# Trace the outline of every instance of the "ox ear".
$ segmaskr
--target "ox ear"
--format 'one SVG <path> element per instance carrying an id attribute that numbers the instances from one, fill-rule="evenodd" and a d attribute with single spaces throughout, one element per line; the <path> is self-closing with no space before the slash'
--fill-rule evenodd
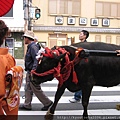
<path id="1" fill-rule="evenodd" d="M 56 48 L 56 47 L 55 45 L 52 49 L 51 47 L 51 50 L 55 50 Z"/>
<path id="2" fill-rule="evenodd" d="M 62 54 L 56 57 L 56 58 L 58 61 L 62 61 L 65 57 L 66 53 Z"/>

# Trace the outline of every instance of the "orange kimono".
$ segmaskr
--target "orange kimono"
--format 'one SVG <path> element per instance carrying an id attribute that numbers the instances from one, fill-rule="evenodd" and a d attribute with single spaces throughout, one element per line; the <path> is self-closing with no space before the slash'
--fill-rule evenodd
<path id="1" fill-rule="evenodd" d="M 18 66 L 14 66 L 16 65 L 15 60 L 8 52 L 8 49 L 6 48 L 0 48 L 0 120 L 17 120 L 18 114 L 19 100 L 20 100 L 19 96 L 19 92 L 22 82 L 23 75 L 23 71 L 22 67 Z"/>

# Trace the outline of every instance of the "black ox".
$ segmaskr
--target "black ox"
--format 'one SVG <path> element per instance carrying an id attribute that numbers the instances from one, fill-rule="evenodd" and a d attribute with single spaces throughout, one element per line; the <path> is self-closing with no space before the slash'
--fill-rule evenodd
<path id="1" fill-rule="evenodd" d="M 88 119 L 87 107 L 89 102 L 89 100 L 93 86 L 97 86 L 110 87 L 120 84 L 120 57 L 117 57 L 117 53 L 116 52 L 111 54 L 111 51 L 115 51 L 120 49 L 120 46 L 109 44 L 97 42 L 87 42 L 83 43 L 79 43 L 73 44 L 70 46 L 62 46 L 59 48 L 64 48 L 65 50 L 66 51 L 62 52 L 58 50 L 58 53 L 56 52 L 58 48 L 54 48 L 50 50 L 46 50 L 46 53 L 43 53 L 43 56 L 40 61 L 36 70 L 37 71 L 32 71 L 33 73 L 33 83 L 38 84 L 48 81 L 52 80 L 55 76 L 59 81 L 59 83 L 57 91 L 55 95 L 55 99 L 53 104 L 48 111 L 46 116 L 52 116 L 54 113 L 56 107 L 59 100 L 63 94 L 66 88 L 71 92 L 75 92 L 81 89 L 82 91 L 82 103 L 84 110 L 83 114 L 83 118 L 84 120 Z M 88 50 L 92 50 L 94 51 L 90 53 L 89 51 L 85 52 L 86 51 L 82 50 L 75 51 L 79 48 L 83 48 Z M 73 81 L 73 78 L 76 79 L 74 74 L 73 74 L 75 70 L 77 76 L 78 82 Z M 97 50 L 102 51 L 108 51 L 108 54 L 107 52 L 103 53 L 96 52 Z M 66 59 L 66 55 L 68 55 L 69 60 Z"/>

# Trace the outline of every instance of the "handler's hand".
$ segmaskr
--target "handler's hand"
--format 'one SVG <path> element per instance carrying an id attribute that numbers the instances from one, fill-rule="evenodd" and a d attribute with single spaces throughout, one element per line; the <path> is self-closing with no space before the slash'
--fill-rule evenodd
<path id="1" fill-rule="evenodd" d="M 118 52 L 117 56 L 120 56 L 120 50 L 116 50 L 117 54 Z"/>

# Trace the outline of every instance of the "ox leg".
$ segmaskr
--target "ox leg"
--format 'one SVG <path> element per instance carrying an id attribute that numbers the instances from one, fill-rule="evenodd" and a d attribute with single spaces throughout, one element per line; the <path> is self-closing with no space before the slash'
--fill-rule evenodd
<path id="1" fill-rule="evenodd" d="M 53 119 L 53 115 L 54 113 L 59 100 L 63 94 L 65 90 L 66 86 L 65 88 L 65 85 L 62 85 L 61 87 L 57 89 L 55 96 L 54 102 L 50 108 L 49 109 L 46 115 L 45 116 L 46 120 L 52 120 Z"/>
<path id="2" fill-rule="evenodd" d="M 83 119 L 86 120 L 90 120 L 88 118 L 88 114 L 87 109 L 89 102 L 89 100 L 93 86 L 94 85 L 88 84 L 87 85 L 86 84 L 82 90 L 82 103 L 84 110 L 83 115 Z"/>

